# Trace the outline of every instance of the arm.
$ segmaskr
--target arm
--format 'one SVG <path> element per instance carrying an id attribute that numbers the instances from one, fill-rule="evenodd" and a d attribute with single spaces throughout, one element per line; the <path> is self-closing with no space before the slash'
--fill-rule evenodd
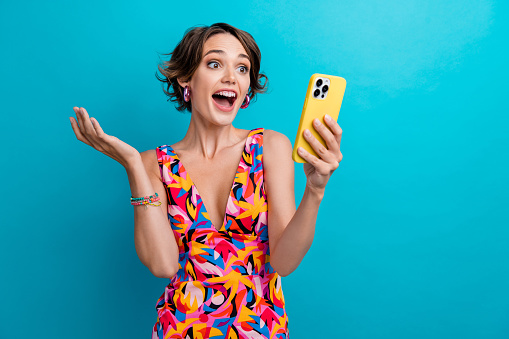
<path id="1" fill-rule="evenodd" d="M 135 245 L 136 251 L 140 260 L 156 277 L 165 278 L 170 278 L 175 275 L 178 269 L 178 247 L 167 216 L 167 198 L 165 188 L 160 178 L 159 167 L 155 150 L 149 150 L 144 152 L 140 153 L 141 157 L 129 164 L 126 169 L 133 197 L 141 197 L 153 195 L 156 191 L 160 199 L 161 205 L 157 206 L 148 205 L 146 209 L 144 205 L 133 206 L 134 210 L 134 221 L 135 225 L 134 229 Z"/>
<path id="2" fill-rule="evenodd" d="M 276 271 L 282 276 L 286 276 L 293 272 L 299 265 L 311 246 L 315 232 L 315 227 L 319 206 L 322 198 L 315 193 L 306 188 L 299 207 L 293 217 L 280 235 L 279 240 L 276 244 L 273 252 L 271 252 L 270 261 Z"/>
<path id="3" fill-rule="evenodd" d="M 70 117 L 72 128 L 78 140 L 101 152 L 120 163 L 126 170 L 130 185 L 132 196 L 137 197 L 149 196 L 157 192 L 161 202 L 160 206 L 149 206 L 145 211 L 145 205 L 134 206 L 135 231 L 135 248 L 142 263 L 157 277 L 166 278 L 173 276 L 178 271 L 178 248 L 167 217 L 167 201 L 165 188 L 160 178 L 158 161 L 155 149 L 140 153 L 136 149 L 115 137 L 104 133 L 98 121 L 89 115 L 85 108 L 73 107 L 77 118 Z"/>
<path id="4" fill-rule="evenodd" d="M 270 263 L 280 276 L 287 276 L 296 269 L 311 246 L 314 236 L 316 219 L 321 197 L 307 188 L 298 209 L 296 211 L 294 187 L 294 163 L 291 157 L 292 151 L 292 144 L 285 135 L 267 129 L 264 134 L 264 153 L 263 157 L 265 188 L 268 202 L 268 221 L 270 252 Z"/>
<path id="5" fill-rule="evenodd" d="M 328 123 L 333 133 L 322 124 L 314 126 L 327 143 L 327 149 L 323 146 L 313 137 L 305 137 L 320 156 L 320 159 L 308 153 L 299 153 L 308 163 L 304 164 L 304 168 L 307 178 L 306 188 L 300 204 L 297 210 L 295 209 L 294 186 L 294 164 L 291 157 L 292 151 L 292 146 L 288 138 L 282 134 L 274 131 L 266 130 L 264 137 L 264 154 L 263 158 L 265 187 L 268 204 L 268 222 L 270 249 L 270 261 L 273 268 L 282 276 L 287 276 L 296 269 L 311 246 L 314 237 L 316 220 L 319 207 L 324 195 L 325 186 L 330 176 L 337 167 L 342 158 L 339 148 L 342 132 L 336 121 Z"/>

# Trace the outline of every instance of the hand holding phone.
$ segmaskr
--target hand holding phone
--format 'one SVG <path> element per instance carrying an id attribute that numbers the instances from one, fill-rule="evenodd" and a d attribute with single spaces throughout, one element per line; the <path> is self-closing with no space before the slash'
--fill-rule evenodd
<path id="1" fill-rule="evenodd" d="M 343 98 L 346 86 L 346 79 L 336 76 L 321 74 L 313 74 L 310 79 L 303 108 L 292 155 L 292 158 L 295 162 L 304 163 L 308 162 L 300 156 L 297 151 L 300 146 L 313 155 L 319 157 L 309 143 L 303 138 L 303 131 L 307 128 L 319 142 L 327 148 L 327 146 L 321 135 L 317 132 L 313 126 L 313 121 L 316 117 L 327 127 L 327 123 L 323 120 L 326 113 L 333 119 L 337 121 Z"/>

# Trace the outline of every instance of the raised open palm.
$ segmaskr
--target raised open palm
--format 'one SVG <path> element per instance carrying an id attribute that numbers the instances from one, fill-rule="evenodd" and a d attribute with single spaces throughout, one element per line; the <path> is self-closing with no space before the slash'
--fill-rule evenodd
<path id="1" fill-rule="evenodd" d="M 104 133 L 98 122 L 94 117 L 90 118 L 85 108 L 73 107 L 76 114 L 77 119 L 70 117 L 72 127 L 77 139 L 92 147 L 110 157 L 118 162 L 123 166 L 126 167 L 130 161 L 138 156 L 140 156 L 138 151 L 134 148 L 116 137 Z"/>

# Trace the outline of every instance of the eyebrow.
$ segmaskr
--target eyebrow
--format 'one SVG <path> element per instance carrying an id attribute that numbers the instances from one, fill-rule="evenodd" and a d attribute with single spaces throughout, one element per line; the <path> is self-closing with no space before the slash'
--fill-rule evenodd
<path id="1" fill-rule="evenodd" d="M 222 50 L 209 50 L 204 56 L 204 57 L 208 55 L 209 54 L 213 53 L 217 53 L 222 55 L 227 54 Z M 238 58 L 244 58 L 250 61 L 248 56 L 242 53 L 238 55 Z"/>

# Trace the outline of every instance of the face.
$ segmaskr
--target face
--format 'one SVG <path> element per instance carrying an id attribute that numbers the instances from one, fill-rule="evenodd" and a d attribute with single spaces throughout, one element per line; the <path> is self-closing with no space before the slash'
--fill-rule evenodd
<path id="1" fill-rule="evenodd" d="M 246 51 L 237 38 L 230 34 L 224 33 L 214 35 L 207 40 L 204 45 L 202 57 L 200 64 L 189 82 L 178 82 L 182 87 L 189 86 L 191 94 L 192 114 L 201 117 L 216 125 L 224 125 L 231 124 L 244 100 L 250 86 L 250 69 L 251 65 Z"/>

